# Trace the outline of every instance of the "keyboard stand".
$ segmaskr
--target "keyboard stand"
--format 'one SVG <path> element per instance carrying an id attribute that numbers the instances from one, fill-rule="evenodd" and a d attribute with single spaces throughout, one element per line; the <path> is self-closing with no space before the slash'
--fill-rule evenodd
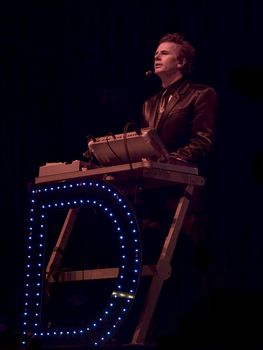
<path id="1" fill-rule="evenodd" d="M 157 265 L 142 266 L 142 276 L 153 276 L 145 299 L 143 308 L 140 313 L 138 322 L 132 337 L 131 344 L 145 344 L 150 324 L 164 283 L 171 275 L 172 271 L 171 266 L 171 262 L 180 232 L 195 186 L 203 186 L 205 182 L 204 178 L 198 175 L 192 173 L 178 172 L 178 165 L 174 173 L 172 167 L 162 166 L 159 164 L 139 162 L 134 164 L 134 169 L 140 172 L 140 175 L 146 179 L 160 181 L 161 185 L 166 181 L 174 184 L 178 183 L 186 185 L 184 193 L 179 200 L 172 222 L 161 250 Z M 49 260 L 46 270 L 46 281 L 50 283 L 55 282 L 102 279 L 113 278 L 117 277 L 118 273 L 118 268 L 108 268 L 80 271 L 66 271 L 57 273 L 63 254 L 65 248 L 73 227 L 76 218 L 78 214 L 78 208 L 69 210 L 63 226 Z M 82 171 L 71 173 L 66 173 L 65 180 L 73 179 L 100 178 L 107 179 L 106 175 L 110 173 L 110 180 L 114 179 L 114 174 L 120 173 L 124 174 L 124 170 L 128 171 L 130 166 L 126 165 L 126 169 L 122 166 L 116 168 L 112 167 L 103 169 Z M 50 183 L 63 181 L 63 174 L 55 174 L 36 178 L 36 183 Z"/>

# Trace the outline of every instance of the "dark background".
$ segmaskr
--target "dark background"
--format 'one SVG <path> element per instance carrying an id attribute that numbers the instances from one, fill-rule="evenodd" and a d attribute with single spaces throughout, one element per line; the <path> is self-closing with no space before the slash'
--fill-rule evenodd
<path id="1" fill-rule="evenodd" d="M 215 230 L 211 235 L 210 243 L 215 256 L 218 278 L 218 289 L 231 292 L 234 299 L 243 295 L 237 308 L 240 313 L 245 302 L 250 313 L 243 320 L 249 323 L 262 304 L 263 233 L 262 226 L 263 164 L 262 110 L 263 94 L 262 84 L 263 74 L 262 30 L 263 16 L 263 6 L 261 1 L 231 1 L 227 3 L 219 1 L 138 1 L 32 1 L 10 2 L 0 5 L 0 77 L 1 99 L 0 108 L 1 122 L 1 226 L 0 245 L 1 253 L 0 324 L 9 327 L 19 327 L 23 289 L 24 240 L 27 215 L 27 194 L 28 184 L 33 182 L 39 167 L 47 162 L 70 161 L 81 158 L 86 148 L 86 135 L 101 136 L 109 132 L 121 132 L 127 121 L 137 121 L 142 100 L 157 89 L 157 82 L 153 78 L 145 79 L 144 71 L 152 68 L 153 56 L 157 40 L 167 32 L 182 32 L 196 47 L 197 55 L 193 76 L 194 80 L 211 85 L 219 92 L 218 134 L 215 153 L 212 212 Z"/>

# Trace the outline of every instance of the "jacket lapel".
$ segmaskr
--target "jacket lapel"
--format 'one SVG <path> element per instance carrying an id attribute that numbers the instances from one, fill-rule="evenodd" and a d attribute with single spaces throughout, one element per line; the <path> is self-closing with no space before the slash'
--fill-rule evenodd
<path id="1" fill-rule="evenodd" d="M 156 126 L 158 130 L 160 130 L 167 119 L 168 118 L 170 113 L 178 102 L 180 101 L 182 97 L 186 92 L 189 86 L 189 84 L 187 81 L 183 81 L 185 82 L 174 92 L 172 97 L 168 103 L 161 117 L 157 126 Z"/>

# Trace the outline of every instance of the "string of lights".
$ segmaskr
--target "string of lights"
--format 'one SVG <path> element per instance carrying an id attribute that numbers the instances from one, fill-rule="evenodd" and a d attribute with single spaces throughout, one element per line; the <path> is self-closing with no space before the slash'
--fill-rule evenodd
<path id="1" fill-rule="evenodd" d="M 103 181 L 73 181 L 54 184 L 33 186 L 30 195 L 30 204 L 26 237 L 25 292 L 22 331 L 22 344 L 26 347 L 35 338 L 44 343 L 60 343 L 64 341 L 72 342 L 81 340 L 91 347 L 96 347 L 100 346 L 112 338 L 126 318 L 135 298 L 141 274 L 141 245 L 138 225 L 136 216 L 128 200 L 114 186 Z M 80 327 L 61 328 L 47 327 L 42 320 L 42 308 L 45 289 L 45 241 L 46 243 L 48 212 L 57 208 L 69 209 L 76 208 L 81 208 L 92 207 L 100 211 L 112 224 L 114 234 L 118 237 L 119 247 L 119 272 L 109 299 L 101 310 L 98 310 L 97 317 L 84 326 Z"/>

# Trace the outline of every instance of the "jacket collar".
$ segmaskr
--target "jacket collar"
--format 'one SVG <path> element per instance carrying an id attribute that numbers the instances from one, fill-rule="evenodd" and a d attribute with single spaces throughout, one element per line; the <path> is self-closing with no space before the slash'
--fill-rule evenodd
<path id="1" fill-rule="evenodd" d="M 188 86 L 188 79 L 185 77 L 183 77 L 173 83 L 167 87 L 162 89 L 162 93 L 165 90 L 169 90 L 167 91 L 171 94 L 177 93 L 180 94 L 184 94 Z"/>
<path id="2" fill-rule="evenodd" d="M 173 107 L 178 101 L 181 97 L 181 96 L 185 94 L 189 86 L 189 83 L 187 79 L 183 78 L 180 79 L 168 87 L 168 91 L 172 96 L 171 100 L 170 100 L 164 113 L 164 114 L 168 114 Z"/>

